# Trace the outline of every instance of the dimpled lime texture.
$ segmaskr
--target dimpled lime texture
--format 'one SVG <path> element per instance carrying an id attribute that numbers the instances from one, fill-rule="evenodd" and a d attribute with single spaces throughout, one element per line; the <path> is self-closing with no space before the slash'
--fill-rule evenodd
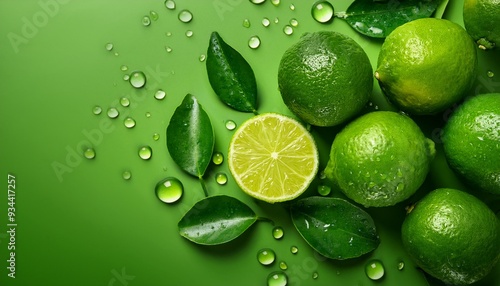
<path id="1" fill-rule="evenodd" d="M 475 96 L 466 101 L 454 112 L 445 126 L 442 137 L 445 154 L 448 162 L 451 168 L 475 186 L 492 193 L 496 194 L 500 194 L 500 93 L 492 93 Z"/>
<path id="2" fill-rule="evenodd" d="M 500 257 L 500 224 L 498 219 L 495 215 L 482 201 L 467 193 L 452 189 L 438 189 L 431 192 L 418 202 L 405 219 L 402 226 L 402 238 L 403 246 L 418 266 L 431 275 L 451 285 L 467 285 L 479 280 L 488 274 Z"/>
<path id="3" fill-rule="evenodd" d="M 391 102 L 401 109 L 409 113 L 421 115 L 435 114 L 442 111 L 464 97 L 466 91 L 470 89 L 475 79 L 477 63 L 477 54 L 475 44 L 464 28 L 448 20 L 429 18 L 425 18 L 412 21 L 398 27 L 385 39 L 378 57 L 378 67 L 375 74 L 384 93 Z"/>
<path id="4" fill-rule="evenodd" d="M 435 153 L 434 142 L 426 138 L 414 121 L 406 115 L 390 111 L 378 111 L 363 115 L 347 125 L 341 132 L 337 134 L 333 142 L 330 153 L 330 159 L 324 172 L 327 177 L 337 183 L 341 190 L 351 199 L 367 207 L 373 206 L 378 207 L 393 205 L 408 198 L 421 186 L 429 171 L 430 165 Z"/>
<path id="5" fill-rule="evenodd" d="M 365 52 L 354 40 L 343 34 L 336 32 L 322 31 L 324 32 L 307 33 L 302 36 L 299 41 L 288 49 L 283 55 L 279 66 L 278 77 L 278 85 L 284 102 L 291 111 L 303 120 L 312 125 L 321 126 L 333 126 L 344 122 L 358 113 L 369 100 L 373 87 L 373 77 L 371 64 Z"/>
<path id="6" fill-rule="evenodd" d="M 467 31 L 472 37 L 482 48 L 489 49 L 493 48 L 500 44 L 500 0 L 464 0 L 463 15 L 464 25 Z"/>

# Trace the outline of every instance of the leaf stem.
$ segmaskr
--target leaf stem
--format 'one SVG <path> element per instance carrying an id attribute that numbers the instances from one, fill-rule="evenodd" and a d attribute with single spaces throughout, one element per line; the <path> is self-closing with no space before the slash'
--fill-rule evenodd
<path id="1" fill-rule="evenodd" d="M 204 192 L 205 197 L 209 197 L 207 187 L 205 182 L 202 176 L 199 176 L 200 183 Z"/>

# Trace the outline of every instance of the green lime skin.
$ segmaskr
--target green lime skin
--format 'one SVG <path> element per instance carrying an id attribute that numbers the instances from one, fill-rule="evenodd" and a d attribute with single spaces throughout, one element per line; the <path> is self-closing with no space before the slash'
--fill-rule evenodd
<path id="1" fill-rule="evenodd" d="M 476 282 L 488 274 L 500 258 L 500 222 L 493 212 L 479 199 L 463 191 L 442 188 L 432 191 L 419 201 L 409 212 L 402 225 L 402 241 L 405 249 L 419 267 L 429 274 L 451 285 L 466 285 Z"/>
<path id="2" fill-rule="evenodd" d="M 278 73 L 278 84 L 283 101 L 292 112 L 307 123 L 317 126 L 333 126 L 343 123 L 358 113 L 366 104 L 371 96 L 373 88 L 373 70 L 368 57 L 362 47 L 349 37 L 341 33 L 330 31 L 307 33 L 302 36 L 298 42 L 285 51 L 280 62 Z"/>
<path id="3" fill-rule="evenodd" d="M 425 180 L 430 168 L 430 164 L 435 154 L 435 143 L 425 136 L 414 121 L 406 115 L 390 111 L 376 111 L 364 115 L 351 122 L 340 132 L 336 135 L 331 148 L 329 160 L 324 172 L 327 177 L 337 184 L 347 197 L 366 207 L 377 207 L 390 206 L 405 200 L 415 193 Z"/>
<path id="4" fill-rule="evenodd" d="M 395 29 L 385 40 L 380 51 L 375 76 L 384 94 L 396 107 L 408 113 L 418 115 L 429 115 L 441 112 L 463 98 L 473 85 L 477 74 L 477 50 L 473 41 L 464 28 L 455 23 L 445 19 L 423 18 L 406 23 Z"/>
<path id="5" fill-rule="evenodd" d="M 448 163 L 452 170 L 453 170 L 472 185 L 482 190 L 495 194 L 500 195 L 500 93 L 489 93 L 475 96 L 467 100 L 454 111 L 444 128 L 442 137 L 445 154 Z"/>
<path id="6" fill-rule="evenodd" d="M 464 0 L 463 13 L 464 26 L 473 39 L 474 39 L 481 49 L 492 49 L 500 45 L 500 0 Z"/>

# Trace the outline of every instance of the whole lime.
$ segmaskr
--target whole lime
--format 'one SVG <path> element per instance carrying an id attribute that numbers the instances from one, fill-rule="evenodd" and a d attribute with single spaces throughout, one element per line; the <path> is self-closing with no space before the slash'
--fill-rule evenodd
<path id="1" fill-rule="evenodd" d="M 373 87 L 372 67 L 368 57 L 362 48 L 351 38 L 341 33 L 330 31 L 307 33 L 302 36 L 298 42 L 285 51 L 280 63 L 278 73 L 278 83 L 280 92 L 284 102 L 291 111 L 307 123 L 318 126 L 333 126 L 342 123 L 351 118 L 365 106 L 371 95 Z"/>
<path id="2" fill-rule="evenodd" d="M 414 114 L 423 115 L 435 114 L 444 110 L 464 97 L 466 93 L 472 86 L 476 77 L 477 55 L 475 44 L 464 28 L 455 23 L 444 19 L 424 18 L 409 22 L 398 27 L 386 38 L 381 48 L 378 59 L 378 65 L 375 75 L 383 92 L 392 103 L 404 111 Z"/>
<path id="3" fill-rule="evenodd" d="M 488 274 L 500 258 L 500 222 L 493 212 L 481 201 L 472 195 L 459 190 L 442 188 L 432 191 L 417 203 L 409 212 L 402 225 L 402 241 L 405 249 L 419 267 L 431 275 L 450 285 L 467 285 L 479 280 Z"/>
<path id="4" fill-rule="evenodd" d="M 477 186 L 481 189 L 496 194 L 500 194 L 500 93 L 492 93 L 486 94 L 478 95 L 467 100 L 454 111 L 444 128 L 442 137 L 445 154 L 450 167 L 473 185 Z"/>
<path id="5" fill-rule="evenodd" d="M 463 15 L 464 25 L 467 31 L 482 49 L 491 49 L 500 44 L 500 0 L 464 0 Z"/>
<path id="6" fill-rule="evenodd" d="M 434 142 L 426 138 L 415 122 L 408 116 L 400 113 L 389 111 L 376 111 L 364 115 L 351 122 L 335 137 L 331 148 L 329 161 L 324 171 L 326 177 L 334 181 L 349 198 L 367 207 L 374 206 L 378 207 L 393 205 L 410 197 L 423 183 L 429 171 L 430 164 L 435 154 Z"/>

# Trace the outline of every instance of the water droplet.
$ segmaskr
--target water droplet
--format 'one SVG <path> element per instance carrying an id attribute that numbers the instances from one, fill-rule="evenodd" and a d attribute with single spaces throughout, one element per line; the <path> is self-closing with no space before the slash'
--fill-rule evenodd
<path id="1" fill-rule="evenodd" d="M 404 269 L 405 263 L 402 261 L 400 261 L 397 266 L 397 269 L 400 271 Z"/>
<path id="2" fill-rule="evenodd" d="M 365 272 L 368 277 L 372 280 L 377 280 L 381 279 L 384 275 L 385 270 L 383 265 L 381 261 L 377 260 L 371 260 L 365 267 Z"/>
<path id="3" fill-rule="evenodd" d="M 146 77 L 144 73 L 140 71 L 135 71 L 130 74 L 129 83 L 135 88 L 141 88 L 145 86 L 146 82 Z"/>
<path id="4" fill-rule="evenodd" d="M 224 159 L 224 157 L 222 153 L 220 152 L 214 152 L 213 156 L 212 157 L 212 161 L 215 165 L 219 165 L 223 163 Z"/>
<path id="5" fill-rule="evenodd" d="M 126 180 L 129 180 L 130 179 L 132 175 L 130 171 L 124 171 L 122 174 L 122 178 Z"/>
<path id="6" fill-rule="evenodd" d="M 248 19 L 244 19 L 243 22 L 243 27 L 248 28 L 251 26 L 250 20 Z"/>
<path id="7" fill-rule="evenodd" d="M 268 275 L 267 284 L 269 286 L 286 286 L 288 282 L 288 280 L 287 276 L 284 272 L 278 271 L 274 272 L 273 272 Z"/>
<path id="8" fill-rule="evenodd" d="M 495 75 L 493 71 L 487 71 L 487 76 L 490 78 L 494 77 L 494 75 Z"/>
<path id="9" fill-rule="evenodd" d="M 120 100 L 120 104 L 124 107 L 128 107 L 130 104 L 130 100 L 128 98 L 124 97 L 123 96 Z"/>
<path id="10" fill-rule="evenodd" d="M 158 100 L 163 100 L 165 98 L 166 94 L 166 92 L 160 89 L 158 89 L 155 93 L 154 97 Z"/>
<path id="11" fill-rule="evenodd" d="M 121 71 L 127 71 L 128 70 L 128 66 L 124 65 L 123 65 L 120 67 Z"/>
<path id="12" fill-rule="evenodd" d="M 96 155 L 96 153 L 94 149 L 92 148 L 87 148 L 84 152 L 84 157 L 88 159 L 94 159 Z"/>
<path id="13" fill-rule="evenodd" d="M 277 24 L 279 23 L 279 19 L 277 16 L 274 20 L 274 23 Z"/>
<path id="14" fill-rule="evenodd" d="M 276 256 L 274 251 L 273 250 L 268 248 L 265 248 L 258 251 L 257 256 L 258 261 L 263 265 L 268 265 L 272 264 L 275 260 Z"/>
<path id="15" fill-rule="evenodd" d="M 290 25 L 293 27 L 297 27 L 298 25 L 298 20 L 297 20 L 294 18 L 293 17 L 290 21 Z"/>
<path id="16" fill-rule="evenodd" d="M 271 3 L 275 6 L 279 6 L 280 2 L 280 0 L 271 0 Z"/>
<path id="17" fill-rule="evenodd" d="M 319 275 L 317 274 L 319 273 L 315 272 L 312 274 L 312 278 L 315 279 L 317 279 Z"/>
<path id="18" fill-rule="evenodd" d="M 225 124 L 225 127 L 229 130 L 231 131 L 235 129 L 236 127 L 236 123 L 232 120 L 227 120 Z"/>
<path id="19" fill-rule="evenodd" d="M 119 112 L 116 108 L 112 107 L 108 109 L 107 112 L 108 117 L 113 119 L 118 117 L 119 116 Z"/>
<path id="20" fill-rule="evenodd" d="M 150 26 L 151 22 L 151 20 L 149 16 L 144 16 L 142 19 L 142 24 L 145 26 Z"/>
<path id="21" fill-rule="evenodd" d="M 101 114 L 102 110 L 103 109 L 99 106 L 95 106 L 93 109 L 93 114 L 97 115 Z"/>
<path id="22" fill-rule="evenodd" d="M 165 46 L 165 50 L 169 53 L 172 52 L 172 48 L 169 46 Z"/>
<path id="23" fill-rule="evenodd" d="M 205 61 L 206 57 L 206 55 L 205 54 L 201 54 L 199 57 L 199 61 L 201 62 Z"/>
<path id="24" fill-rule="evenodd" d="M 277 240 L 282 239 L 284 235 L 284 231 L 282 227 L 277 226 L 273 228 L 272 233 L 273 237 Z"/>
<path id="25" fill-rule="evenodd" d="M 126 74 L 123 76 L 123 80 L 125 81 L 129 81 L 130 77 L 128 74 Z"/>
<path id="26" fill-rule="evenodd" d="M 403 191 L 404 187 L 405 187 L 404 183 L 401 182 L 397 184 L 396 188 L 396 192 L 400 192 Z"/>
<path id="27" fill-rule="evenodd" d="M 151 117 L 151 113 L 150 112 L 146 112 L 145 114 L 146 118 L 150 118 Z"/>
<path id="28" fill-rule="evenodd" d="M 330 2 L 326 1 L 316 1 L 318 2 L 314 3 L 311 11 L 312 16 L 317 22 L 322 23 L 326 23 L 330 22 L 333 18 L 334 14 L 334 8 L 332 4 Z"/>
<path id="29" fill-rule="evenodd" d="M 130 117 L 127 117 L 124 121 L 124 123 L 125 127 L 130 129 L 131 128 L 135 127 L 136 123 L 134 119 Z"/>
<path id="30" fill-rule="evenodd" d="M 329 195 L 331 191 L 331 187 L 326 185 L 319 185 L 318 188 L 318 193 L 322 196 L 327 196 Z"/>
<path id="31" fill-rule="evenodd" d="M 149 160 L 152 156 L 152 151 L 151 147 L 147 146 L 144 146 L 140 148 L 138 153 L 140 158 L 144 160 Z"/>
<path id="32" fill-rule="evenodd" d="M 192 37 L 194 33 L 193 32 L 192 30 L 187 30 L 185 33 L 185 34 L 188 38 Z"/>
<path id="33" fill-rule="evenodd" d="M 113 46 L 114 47 L 112 43 L 107 43 L 105 46 L 106 50 L 109 51 L 113 50 Z"/>
<path id="34" fill-rule="evenodd" d="M 291 35 L 293 34 L 293 30 L 292 26 L 288 25 L 285 25 L 283 29 L 283 32 L 287 35 Z"/>
<path id="35" fill-rule="evenodd" d="M 170 10 L 174 10 L 176 8 L 176 4 L 175 1 L 171 0 L 166 0 L 165 3 L 165 7 Z"/>
<path id="36" fill-rule="evenodd" d="M 263 18 L 262 20 L 262 24 L 264 27 L 268 27 L 270 24 L 270 20 L 267 18 Z"/>
<path id="37" fill-rule="evenodd" d="M 279 264 L 280 269 L 284 270 L 288 269 L 288 266 L 285 261 L 281 261 Z"/>
<path id="38" fill-rule="evenodd" d="M 154 11 L 150 11 L 150 16 L 152 20 L 156 21 L 160 18 L 159 17 L 158 13 Z"/>
<path id="39" fill-rule="evenodd" d="M 173 203 L 177 201 L 182 197 L 183 191 L 183 186 L 181 182 L 177 178 L 169 177 L 159 182 L 158 182 L 155 188 L 155 192 L 157 196 L 162 202 L 167 203 Z"/>
<path id="40" fill-rule="evenodd" d="M 167 32 L 164 34 L 168 37 L 169 37 L 173 34 L 171 32 Z"/>
<path id="41" fill-rule="evenodd" d="M 188 23 L 192 21 L 193 17 L 192 13 L 188 10 L 183 10 L 179 12 L 178 17 L 179 20 L 184 23 Z"/>
<path id="42" fill-rule="evenodd" d="M 117 52 L 114 53 L 115 56 L 119 56 L 119 53 Z"/>
<path id="43" fill-rule="evenodd" d="M 290 249 L 291 253 L 293 254 L 297 254 L 298 252 L 298 247 L 294 246 L 293 245 Z"/>
<path id="44" fill-rule="evenodd" d="M 248 46 L 253 49 L 255 49 L 259 47 L 261 42 L 260 43 L 260 38 L 257 36 L 254 36 L 250 37 L 250 38 L 248 42 Z"/>
<path id="45" fill-rule="evenodd" d="M 220 172 L 215 175 L 215 179 L 218 184 L 221 185 L 225 185 L 227 183 L 228 179 L 227 175 L 224 173 Z"/>
<path id="46" fill-rule="evenodd" d="M 256 4 L 261 4 L 265 2 L 267 0 L 250 0 L 251 3 Z"/>

